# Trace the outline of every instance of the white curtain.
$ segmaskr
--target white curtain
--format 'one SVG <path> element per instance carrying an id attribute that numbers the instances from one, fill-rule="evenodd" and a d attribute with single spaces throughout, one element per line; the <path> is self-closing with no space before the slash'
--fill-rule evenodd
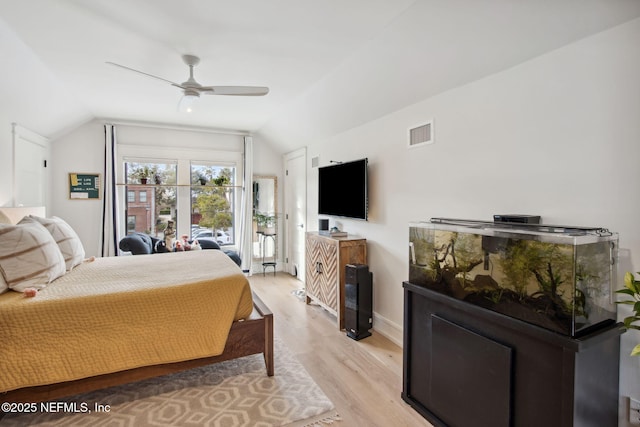
<path id="1" fill-rule="evenodd" d="M 246 136 L 244 140 L 243 173 L 241 214 L 239 232 L 239 251 L 242 261 L 241 267 L 244 272 L 251 275 L 253 253 L 252 249 L 253 235 L 252 225 L 253 211 L 253 199 L 252 195 L 253 189 L 253 144 L 252 137 Z"/>
<path id="2" fill-rule="evenodd" d="M 119 215 L 118 202 L 116 183 L 116 163 L 117 159 L 116 150 L 116 126 L 109 124 L 105 124 L 104 128 L 105 134 L 105 146 L 103 192 L 102 228 L 101 237 L 101 256 L 118 256 Z"/>

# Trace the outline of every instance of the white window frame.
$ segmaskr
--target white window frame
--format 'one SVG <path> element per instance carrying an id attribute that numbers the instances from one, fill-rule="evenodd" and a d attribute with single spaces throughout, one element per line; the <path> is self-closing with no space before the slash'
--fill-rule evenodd
<path id="1" fill-rule="evenodd" d="M 191 162 L 205 162 L 223 166 L 235 167 L 234 181 L 239 190 L 234 192 L 235 199 L 234 226 L 240 224 L 240 210 L 242 193 L 241 189 L 243 172 L 243 164 L 242 151 L 207 150 L 188 148 L 174 148 L 158 146 L 127 144 L 118 144 L 117 183 L 125 184 L 126 180 L 124 176 L 124 162 L 128 161 L 147 162 L 177 162 L 177 183 L 178 187 L 176 205 L 178 214 L 177 221 L 177 235 L 190 234 L 191 218 Z M 121 224 L 126 224 L 125 203 L 121 203 L 119 215 Z M 118 197 L 122 200 L 126 200 L 125 190 L 126 186 L 118 184 Z M 120 233 L 122 238 L 126 233 L 126 226 Z M 238 230 L 236 229 L 233 235 L 237 236 Z"/>

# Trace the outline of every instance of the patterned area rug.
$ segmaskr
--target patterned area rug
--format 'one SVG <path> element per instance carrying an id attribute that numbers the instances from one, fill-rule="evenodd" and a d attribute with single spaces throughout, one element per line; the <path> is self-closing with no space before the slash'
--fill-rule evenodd
<path id="1" fill-rule="evenodd" d="M 334 406 L 293 355 L 279 340 L 274 342 L 275 350 L 275 377 L 266 376 L 264 361 L 262 355 L 255 355 L 138 382 L 79 395 L 42 406 L 37 403 L 37 412 L 30 414 L 0 413 L 0 426 L 209 426 L 232 427 L 309 426 L 330 424 L 340 419 L 335 411 Z"/>

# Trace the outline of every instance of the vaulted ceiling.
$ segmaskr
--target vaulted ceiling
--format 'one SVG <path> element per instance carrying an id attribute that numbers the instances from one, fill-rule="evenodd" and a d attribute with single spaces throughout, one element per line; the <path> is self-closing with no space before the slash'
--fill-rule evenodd
<path id="1" fill-rule="evenodd" d="M 436 94 L 505 69 L 549 51 L 640 16 L 640 0 L 482 0 L 180 0 L 4 0 L 0 3 L 1 113 L 43 135 L 54 137 L 91 118 L 182 125 L 261 134 L 282 151 L 293 149 L 307 141 L 322 138 L 366 122 Z M 240 85 L 269 86 L 267 97 L 201 96 L 191 114 L 176 111 L 182 92 L 171 84 L 105 64 L 108 60 L 179 83 L 188 79 L 188 69 L 180 57 L 184 54 L 198 55 L 202 61 L 195 68 L 195 80 L 204 85 Z"/>

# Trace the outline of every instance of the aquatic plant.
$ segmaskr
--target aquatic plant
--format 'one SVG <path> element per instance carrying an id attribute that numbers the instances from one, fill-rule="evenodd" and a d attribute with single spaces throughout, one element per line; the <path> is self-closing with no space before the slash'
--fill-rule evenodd
<path id="1" fill-rule="evenodd" d="M 505 289 L 501 288 L 500 289 L 487 293 L 489 294 L 485 296 L 486 299 L 490 301 L 494 304 L 498 304 L 501 302 L 504 291 L 504 290 Z"/>
<path id="2" fill-rule="evenodd" d="M 539 266 L 540 262 L 539 249 L 528 241 L 522 240 L 512 240 L 506 248 L 504 256 L 499 258 L 500 267 L 505 276 L 505 284 L 516 292 L 523 300 L 527 295 L 527 286 L 533 270 Z"/>
<path id="3" fill-rule="evenodd" d="M 433 259 L 430 260 L 429 264 L 429 268 L 427 271 L 428 275 L 431 280 L 431 281 L 436 282 L 440 280 L 441 278 L 441 272 L 440 263 L 437 256 L 437 253 L 434 249 L 434 255 Z"/>
<path id="4" fill-rule="evenodd" d="M 436 271 L 438 277 L 442 277 L 444 272 L 449 277 L 455 278 L 463 289 L 467 287 L 468 283 L 468 273 L 475 267 L 484 261 L 478 256 L 479 240 L 480 237 L 475 235 L 461 234 L 452 231 L 448 240 L 439 247 L 434 247 L 434 252 L 435 262 L 432 264 Z"/>
<path id="5" fill-rule="evenodd" d="M 452 243 L 452 249 L 451 254 L 456 260 L 456 272 L 461 282 L 462 287 L 465 288 L 469 285 L 469 272 L 482 263 L 484 259 L 480 256 L 481 252 L 481 236 L 470 234 L 458 234 L 457 232 L 456 241 Z"/>

